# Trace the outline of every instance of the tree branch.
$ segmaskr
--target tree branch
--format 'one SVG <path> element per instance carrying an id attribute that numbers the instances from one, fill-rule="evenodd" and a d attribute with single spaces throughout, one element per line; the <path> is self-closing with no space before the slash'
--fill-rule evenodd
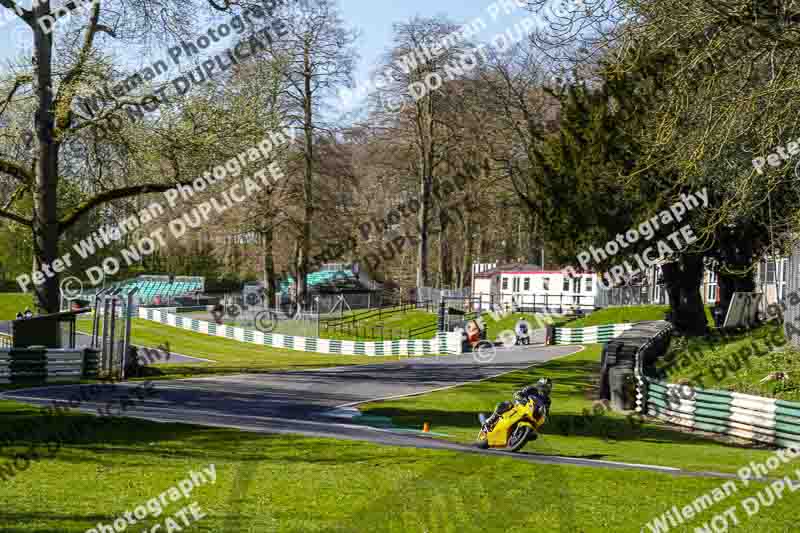
<path id="1" fill-rule="evenodd" d="M 105 191 L 96 195 L 82 203 L 74 210 L 59 221 L 59 234 L 72 226 L 85 214 L 94 208 L 110 201 L 144 194 L 167 191 L 179 185 L 191 185 L 192 180 L 184 182 L 168 183 L 157 183 L 143 184 Z"/>
<path id="2" fill-rule="evenodd" d="M 33 174 L 22 166 L 13 162 L 2 159 L 0 159 L 0 172 L 10 175 L 26 185 L 29 185 L 33 182 L 34 178 Z"/>
<path id="3" fill-rule="evenodd" d="M 9 210 L 18 199 L 22 196 L 24 192 L 30 188 L 28 186 L 23 184 L 18 187 L 6 203 L 1 209 L 5 211 Z"/>
<path id="4" fill-rule="evenodd" d="M 31 27 L 34 23 L 32 11 L 25 9 L 20 6 L 13 0 L 0 0 L 0 5 L 16 13 L 19 18 L 26 22 Z"/>
<path id="5" fill-rule="evenodd" d="M 5 218 L 26 226 L 32 227 L 33 223 L 32 219 L 27 219 L 21 216 L 11 212 L 4 209 L 0 209 L 0 218 Z"/>
<path id="6" fill-rule="evenodd" d="M 79 86 L 85 73 L 84 69 L 91 53 L 95 37 L 98 31 L 98 26 L 100 10 L 100 2 L 92 4 L 90 20 L 78 58 L 75 64 L 69 71 L 62 82 L 55 101 L 56 117 L 55 136 L 59 137 L 61 132 L 67 129 L 72 119 L 72 112 L 71 107 Z"/>
<path id="7" fill-rule="evenodd" d="M 13 87 L 6 98 L 4 103 L 2 109 L 0 109 L 0 118 L 4 114 L 9 104 L 19 88 L 24 85 L 32 82 L 32 75 L 20 75 L 15 78 Z"/>

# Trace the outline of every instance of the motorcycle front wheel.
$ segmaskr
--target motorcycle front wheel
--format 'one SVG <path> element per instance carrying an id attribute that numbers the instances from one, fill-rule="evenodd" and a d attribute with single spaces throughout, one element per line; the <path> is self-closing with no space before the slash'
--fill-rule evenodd
<path id="1" fill-rule="evenodd" d="M 507 443 L 507 449 L 513 452 L 520 450 L 528 440 L 532 431 L 530 426 L 524 425 L 517 425 L 512 431 Z"/>

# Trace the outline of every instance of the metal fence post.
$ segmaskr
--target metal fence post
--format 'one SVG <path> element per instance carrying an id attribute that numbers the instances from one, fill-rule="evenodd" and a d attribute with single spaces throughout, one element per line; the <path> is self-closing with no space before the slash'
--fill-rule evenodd
<path id="1" fill-rule="evenodd" d="M 127 306 L 125 316 L 125 327 L 124 332 L 121 365 L 121 379 L 125 380 L 125 371 L 127 359 L 127 355 L 130 345 L 132 314 L 133 297 L 139 288 L 135 287 L 127 296 Z"/>
<path id="2" fill-rule="evenodd" d="M 103 296 L 107 291 L 107 289 L 102 289 L 95 294 L 94 305 L 94 315 L 93 319 L 92 336 L 91 345 L 94 349 L 98 347 L 100 319 L 100 303 L 104 300 Z"/>
<path id="3" fill-rule="evenodd" d="M 113 375 L 114 372 L 115 355 L 116 333 L 116 310 L 118 299 L 115 293 L 111 300 L 110 330 L 110 342 L 109 346 L 110 350 L 110 370 Z"/>

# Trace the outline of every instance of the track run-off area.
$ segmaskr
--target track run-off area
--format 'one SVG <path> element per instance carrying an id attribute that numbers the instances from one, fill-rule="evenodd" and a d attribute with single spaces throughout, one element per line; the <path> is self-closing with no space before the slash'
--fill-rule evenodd
<path id="1" fill-rule="evenodd" d="M 471 355 L 412 358 L 395 362 L 305 370 L 152 381 L 152 397 L 135 402 L 125 409 L 124 416 L 158 422 L 194 424 L 204 426 L 232 428 L 253 432 L 289 434 L 359 440 L 388 445 L 458 451 L 511 457 L 531 462 L 617 469 L 635 469 L 682 476 L 733 478 L 733 474 L 688 471 L 670 467 L 549 455 L 536 453 L 532 446 L 523 454 L 492 450 L 485 450 L 424 435 L 354 423 L 352 417 L 359 414 L 355 406 L 362 403 L 417 395 L 493 378 L 582 351 L 582 346 L 530 346 L 498 349 L 492 361 L 479 361 Z M 81 396 L 81 388 L 94 387 L 91 394 L 85 394 L 77 410 L 96 414 L 103 406 L 131 397 L 133 389 L 142 386 L 140 381 L 106 385 L 57 385 L 15 390 L 0 394 L 0 398 L 41 406 Z M 475 433 L 480 428 L 476 412 Z"/>

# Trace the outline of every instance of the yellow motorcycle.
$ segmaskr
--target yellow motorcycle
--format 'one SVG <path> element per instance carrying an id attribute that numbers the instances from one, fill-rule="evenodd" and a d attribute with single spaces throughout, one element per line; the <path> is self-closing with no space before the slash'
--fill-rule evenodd
<path id="1" fill-rule="evenodd" d="M 538 438 L 538 429 L 545 423 L 547 410 L 546 406 L 534 397 L 529 395 L 526 403 L 515 402 L 511 405 L 506 404 L 507 409 L 497 413 L 499 417 L 492 417 L 488 420 L 482 422 L 482 426 L 478 438 L 477 446 L 482 449 L 495 448 L 502 448 L 515 452 L 520 450 L 527 442 Z"/>

